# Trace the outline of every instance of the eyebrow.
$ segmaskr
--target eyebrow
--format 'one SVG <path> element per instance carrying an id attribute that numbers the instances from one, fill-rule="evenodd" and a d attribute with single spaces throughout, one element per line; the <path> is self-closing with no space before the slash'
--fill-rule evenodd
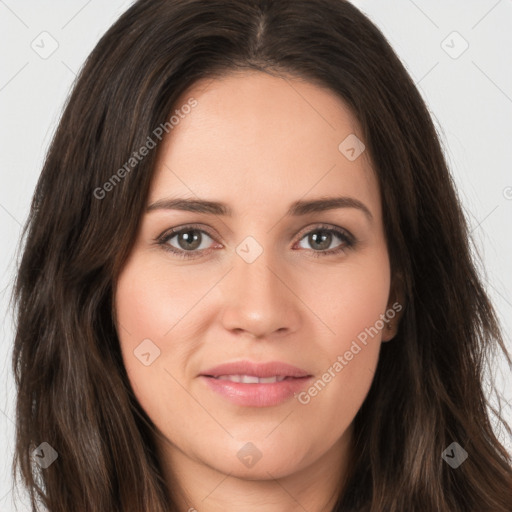
<path id="1" fill-rule="evenodd" d="M 369 220 L 373 220 L 372 214 L 366 205 L 357 199 L 345 196 L 338 197 L 330 197 L 311 200 L 299 200 L 291 204 L 285 216 L 299 216 L 341 208 L 354 208 L 362 211 Z M 147 207 L 147 212 L 163 209 L 165 210 L 169 209 L 186 211 L 224 216 L 232 216 L 233 212 L 231 208 L 225 203 L 200 199 L 182 198 L 169 198 L 156 201 Z"/>

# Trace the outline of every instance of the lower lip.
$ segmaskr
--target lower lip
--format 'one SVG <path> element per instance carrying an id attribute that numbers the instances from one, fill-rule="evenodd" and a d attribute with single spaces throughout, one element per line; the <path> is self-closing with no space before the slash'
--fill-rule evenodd
<path id="1" fill-rule="evenodd" d="M 255 383 L 240 383 L 204 376 L 200 376 L 203 381 L 213 390 L 237 405 L 249 407 L 268 407 L 278 405 L 286 401 L 307 386 L 312 377 L 292 378 L 278 382 L 265 384 Z"/>

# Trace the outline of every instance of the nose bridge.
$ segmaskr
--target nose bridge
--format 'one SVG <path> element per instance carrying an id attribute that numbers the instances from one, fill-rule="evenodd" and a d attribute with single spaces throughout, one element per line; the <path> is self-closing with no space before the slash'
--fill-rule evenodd
<path id="1" fill-rule="evenodd" d="M 275 265 L 276 260 L 275 247 L 270 247 L 267 242 L 265 247 L 261 244 L 252 236 L 249 236 L 237 246 L 235 251 L 237 256 L 234 261 L 235 269 L 239 279 L 240 286 L 246 286 L 248 292 L 250 291 L 255 298 L 258 295 L 273 295 L 283 291 L 277 289 L 276 267 L 281 265 Z M 270 301 L 273 297 L 266 297 Z"/>
<path id="2" fill-rule="evenodd" d="M 289 278 L 284 275 L 283 266 L 279 264 L 279 255 L 275 253 L 274 247 L 266 247 L 253 236 L 247 236 L 235 249 L 233 264 L 233 269 L 230 275 L 227 293 L 227 306 L 224 313 L 223 320 L 226 328 L 246 331 L 255 336 L 265 336 L 277 331 L 296 330 L 299 320 L 299 312 L 297 308 L 297 300 L 289 288 L 291 284 L 286 282 Z M 267 243 L 270 237 L 266 237 Z"/>
<path id="3" fill-rule="evenodd" d="M 270 237 L 266 237 L 265 242 L 260 243 L 254 236 L 249 235 L 236 247 L 235 251 L 237 256 L 234 261 L 238 290 L 246 300 L 249 294 L 252 302 L 256 303 L 262 301 L 260 307 L 266 303 L 269 307 L 274 305 L 278 296 L 282 299 L 287 300 L 283 295 L 283 286 L 276 275 L 282 265 L 276 264 L 277 260 L 275 246 L 271 246 L 269 242 Z"/>

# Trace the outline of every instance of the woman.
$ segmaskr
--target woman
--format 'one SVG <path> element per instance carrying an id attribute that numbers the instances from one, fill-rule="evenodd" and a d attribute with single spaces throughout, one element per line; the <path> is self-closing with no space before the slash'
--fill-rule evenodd
<path id="1" fill-rule="evenodd" d="M 39 498 L 50 511 L 212 511 L 216 510 L 315 511 L 508 511 L 512 502 L 512 459 L 493 433 L 482 383 L 485 357 L 500 346 L 509 361 L 494 312 L 470 256 L 467 228 L 429 112 L 409 76 L 379 30 L 350 3 L 343 1 L 142 0 L 135 3 L 100 40 L 80 74 L 56 132 L 34 195 L 15 292 L 18 317 L 13 361 L 18 391 L 15 471 L 19 467 L 35 507 Z"/>

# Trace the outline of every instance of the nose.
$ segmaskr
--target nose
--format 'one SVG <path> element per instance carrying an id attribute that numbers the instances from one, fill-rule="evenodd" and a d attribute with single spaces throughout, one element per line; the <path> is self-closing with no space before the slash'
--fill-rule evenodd
<path id="1" fill-rule="evenodd" d="M 270 249 L 265 249 L 255 261 L 249 262 L 235 253 L 234 258 L 234 266 L 223 286 L 223 292 L 225 305 L 222 316 L 222 321 L 224 328 L 238 335 L 245 333 L 257 339 L 285 336 L 297 331 L 300 327 L 302 316 L 301 309 L 303 303 L 294 291 L 294 285 L 293 278 L 290 273 L 272 254 Z"/>

